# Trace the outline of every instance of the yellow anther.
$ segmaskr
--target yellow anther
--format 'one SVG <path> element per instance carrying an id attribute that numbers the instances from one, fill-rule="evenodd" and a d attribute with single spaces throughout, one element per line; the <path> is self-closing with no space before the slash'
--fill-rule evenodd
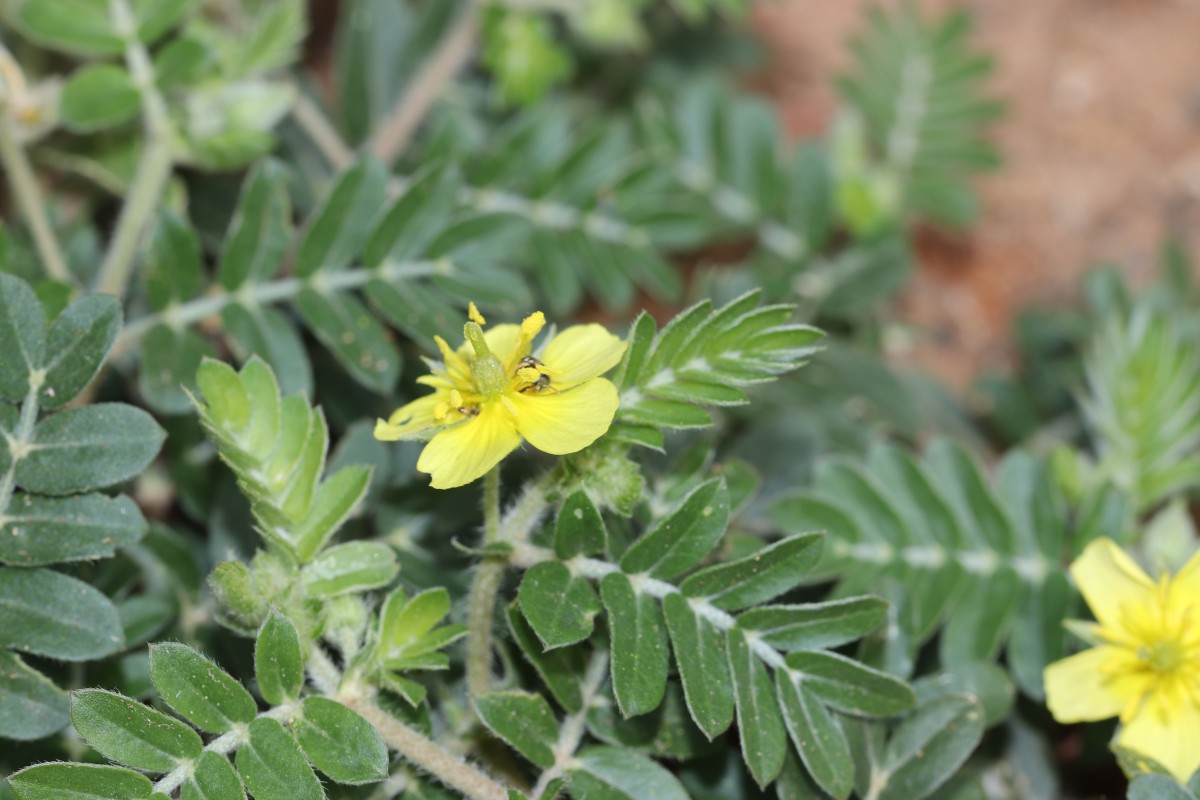
<path id="1" fill-rule="evenodd" d="M 434 412 L 434 416 L 435 420 L 440 421 L 444 419 L 448 414 L 451 408 L 450 404 L 444 402 L 440 402 L 435 405 Z"/>
<path id="2" fill-rule="evenodd" d="M 521 380 L 528 383 L 534 383 L 538 381 L 541 375 L 538 369 L 531 367 L 522 367 L 517 370 L 517 377 Z"/>
<path id="3" fill-rule="evenodd" d="M 473 301 L 469 303 L 468 312 L 468 316 L 470 320 L 481 326 L 486 324 L 486 320 L 479 311 L 475 303 Z"/>
<path id="4" fill-rule="evenodd" d="M 520 333 L 522 338 L 526 341 L 531 341 L 541 331 L 545 324 L 545 317 L 541 310 L 527 316 L 521 324 Z"/>
<path id="5" fill-rule="evenodd" d="M 464 404 L 463 398 L 460 392 L 456 389 L 452 389 L 450 393 L 450 405 L 455 408 L 461 408 Z"/>

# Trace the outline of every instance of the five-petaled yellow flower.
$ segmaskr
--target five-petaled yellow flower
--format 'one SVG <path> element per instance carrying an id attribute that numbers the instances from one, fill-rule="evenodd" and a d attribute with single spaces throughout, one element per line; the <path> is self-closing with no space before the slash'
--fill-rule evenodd
<path id="1" fill-rule="evenodd" d="M 384 441 L 431 438 L 418 459 L 417 470 L 431 474 L 431 487 L 445 489 L 464 485 L 484 475 L 520 444 L 522 437 L 538 449 L 556 456 L 576 452 L 591 444 L 609 429 L 620 401 L 614 384 L 600 376 L 620 362 L 626 343 L 597 324 L 577 325 L 560 332 L 534 353 L 531 345 L 546 323 L 542 312 L 535 312 L 518 325 L 497 325 L 483 332 L 484 319 L 472 302 L 464 332 L 466 343 L 455 352 L 441 337 L 434 337 L 444 361 L 430 363 L 432 374 L 417 379 L 435 391 L 409 403 L 375 425 L 374 437 Z"/>
<path id="2" fill-rule="evenodd" d="M 1094 721 L 1119 716 L 1123 726 L 1117 738 L 1117 744 L 1156 760 L 1184 783 L 1200 765 L 1200 552 L 1173 577 L 1165 575 L 1155 583 L 1137 564 L 1110 539 L 1093 541 L 1071 566 L 1071 573 L 1098 622 L 1087 627 L 1087 634 L 1096 646 L 1046 667 L 1044 676 L 1049 709 L 1060 722 Z"/>

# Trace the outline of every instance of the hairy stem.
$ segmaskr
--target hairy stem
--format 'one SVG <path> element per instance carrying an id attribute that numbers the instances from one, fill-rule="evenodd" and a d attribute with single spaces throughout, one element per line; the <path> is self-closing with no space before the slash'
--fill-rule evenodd
<path id="1" fill-rule="evenodd" d="M 16 138 L 8 107 L 0 110 L 0 160 L 17 205 L 29 228 L 41 262 L 47 275 L 54 280 L 70 284 L 73 279 L 58 241 L 53 232 L 45 211 L 46 206 L 26 153 Z"/>
<path id="2" fill-rule="evenodd" d="M 415 261 L 386 263 L 376 268 L 362 267 L 327 273 L 319 272 L 311 279 L 285 278 L 244 287 L 233 293 L 219 288 L 213 293 L 134 320 L 121 332 L 114 349 L 114 355 L 122 353 L 157 325 L 165 323 L 177 328 L 185 328 L 220 313 L 227 306 L 240 302 L 249 306 L 268 305 L 291 300 L 306 286 L 326 292 L 355 290 L 376 278 L 386 281 L 414 278 L 453 270 L 453 264 L 443 261 Z"/>
<path id="3" fill-rule="evenodd" d="M 96 285 L 98 291 L 120 296 L 124 294 L 131 276 L 135 259 L 145 231 L 156 211 L 173 167 L 171 124 L 165 101 L 157 89 L 151 57 L 137 35 L 136 18 L 127 0 L 110 0 L 110 11 L 116 28 L 124 38 L 126 62 L 133 82 L 140 92 L 146 141 L 133 181 L 117 222 L 117 226 L 99 273 Z"/>
<path id="4" fill-rule="evenodd" d="M 478 566 L 472 582 L 469 598 L 466 665 L 468 690 L 475 697 L 490 691 L 492 679 L 492 635 L 497 597 L 505 566 L 504 559 L 486 555 Z M 484 476 L 484 546 L 500 541 L 500 469 L 497 465 Z"/>
<path id="5" fill-rule="evenodd" d="M 334 698 L 366 719 L 379 732 L 385 743 L 408 761 L 471 800 L 508 800 L 507 788 L 464 759 L 446 750 L 417 731 L 396 719 L 377 705 L 370 694 L 342 694 Z"/>
<path id="6" fill-rule="evenodd" d="M 339 171 L 348 167 L 354 161 L 354 152 L 345 142 L 318 104 L 308 97 L 300 87 L 296 87 L 297 96 L 291 112 L 294 120 L 314 144 L 331 167 Z"/>
<path id="7" fill-rule="evenodd" d="M 465 7 L 422 66 L 405 93 L 387 118 L 373 135 L 369 147 L 374 154 L 387 164 L 391 164 L 407 146 L 445 87 L 465 65 L 473 53 L 478 35 L 480 7 L 479 0 L 468 0 Z"/>
<path id="8" fill-rule="evenodd" d="M 580 710 L 567 718 L 560 728 L 559 736 L 554 748 L 555 765 L 541 775 L 531 794 L 533 798 L 542 798 L 552 782 L 561 777 L 570 766 L 582 740 L 586 729 L 586 719 L 592 704 L 599 692 L 608 673 L 608 659 L 606 651 L 598 650 L 593 655 L 587 669 L 581 689 L 582 703 Z"/>

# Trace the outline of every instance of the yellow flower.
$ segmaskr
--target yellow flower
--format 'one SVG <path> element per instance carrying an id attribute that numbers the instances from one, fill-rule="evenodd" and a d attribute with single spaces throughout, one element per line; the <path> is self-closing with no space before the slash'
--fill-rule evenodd
<path id="1" fill-rule="evenodd" d="M 430 363 L 432 374 L 417 379 L 435 391 L 400 408 L 387 420 L 378 420 L 373 434 L 378 440 L 430 439 L 417 462 L 417 469 L 430 474 L 433 488 L 451 488 L 470 483 L 485 474 L 524 440 L 546 453 L 558 455 L 576 452 L 591 444 L 609 429 L 619 403 L 617 390 L 609 380 L 599 377 L 620 362 L 626 344 L 597 323 L 570 327 L 548 340 L 535 355 L 531 345 L 546 323 L 544 315 L 537 311 L 518 325 L 497 325 L 484 333 L 485 320 L 472 302 L 464 332 L 466 343 L 455 352 L 440 336 L 434 338 L 444 360 Z"/>
<path id="2" fill-rule="evenodd" d="M 1123 726 L 1115 742 L 1159 762 L 1184 783 L 1200 765 L 1200 552 L 1173 577 L 1165 575 L 1157 582 L 1151 580 L 1133 560 L 1108 538 L 1092 542 L 1071 566 L 1072 575 L 1098 622 L 1085 625 L 1087 635 L 1097 646 L 1047 666 L 1044 674 L 1048 705 L 1055 718 L 1064 723 L 1100 720 L 1119 715 Z"/>

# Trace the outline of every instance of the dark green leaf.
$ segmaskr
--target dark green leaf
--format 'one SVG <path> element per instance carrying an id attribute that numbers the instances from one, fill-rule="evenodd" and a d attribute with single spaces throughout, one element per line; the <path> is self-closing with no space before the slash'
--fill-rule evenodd
<path id="1" fill-rule="evenodd" d="M 124 42 L 111 21 L 108 6 L 95 0 L 24 0 L 18 8 L 17 21 L 22 31 L 39 44 L 80 56 L 108 56 L 121 54 L 124 50 Z"/>
<path id="2" fill-rule="evenodd" d="M 195 390 L 195 376 L 204 358 L 216 355 L 215 351 L 205 338 L 190 328 L 177 329 L 165 324 L 159 324 L 150 330 L 142 340 L 142 363 L 138 375 L 139 387 L 150 407 L 165 414 L 183 414 L 192 411 L 191 401 L 184 389 Z"/>
<path id="3" fill-rule="evenodd" d="M 47 337 L 47 348 L 49 355 L 44 367 L 46 371 L 45 380 L 39 394 L 41 406 L 48 409 L 58 408 L 76 397 L 91 381 L 100 369 L 120 330 L 123 317 L 120 302 L 110 295 L 88 295 L 71 304 L 51 324 Z"/>
<path id="4" fill-rule="evenodd" d="M 6 355 L 0 362 L 0 397 L 15 401 L 23 400 L 28 395 L 30 375 L 42 366 L 45 354 L 45 319 L 41 304 L 28 284 L 13 275 L 0 273 L 0 351 Z"/>
<path id="5" fill-rule="evenodd" d="M 260 692 L 265 700 L 272 705 L 281 705 L 298 697 L 304 681 L 304 656 L 298 632 L 289 618 L 273 610 L 260 629 L 256 642 L 255 655 L 255 673 Z"/>
<path id="6" fill-rule="evenodd" d="M 749 610 L 738 616 L 738 623 L 743 629 L 756 632 L 766 644 L 780 650 L 810 650 L 836 647 L 856 640 L 876 629 L 885 620 L 888 604 L 879 597 L 857 597 L 826 602 L 792 606 L 768 606 Z"/>
<path id="7" fill-rule="evenodd" d="M 915 703 L 914 693 L 908 685 L 892 676 L 835 653 L 802 651 L 789 654 L 786 659 L 789 668 L 795 671 L 794 679 L 803 683 L 804 690 L 828 705 L 845 713 L 867 716 L 891 716 L 912 708 Z"/>
<path id="8" fill-rule="evenodd" d="M 41 420 L 35 428 L 32 449 L 17 465 L 16 484 L 29 491 L 44 494 L 63 495 L 89 491 L 120 483 L 140 473 L 157 454 L 166 434 L 146 411 L 122 404 L 104 403 L 65 411 Z"/>
<path id="9" fill-rule="evenodd" d="M 387 777 L 389 761 L 387 748 L 379 734 L 366 720 L 342 704 L 323 697 L 308 697 L 303 702 L 300 713 L 293 725 L 296 737 L 305 754 L 316 768 L 338 783 L 354 785 L 376 782 Z"/>
<path id="10" fill-rule="evenodd" d="M 978 662 L 956 666 L 952 669 L 923 678 L 912 685 L 919 704 L 923 705 L 934 698 L 952 694 L 966 694 L 972 696 L 979 702 L 984 714 L 984 726 L 990 727 L 1005 720 L 1012 708 L 1015 693 L 1013 684 L 1006 670 L 990 662 Z"/>
<path id="11" fill-rule="evenodd" d="M 951 776 L 974 750 L 983 735 L 983 714 L 976 700 L 963 695 L 948 695 L 925 703 L 901 722 L 888 742 L 884 760 L 886 786 L 879 796 L 880 800 L 921 800 L 929 795 Z"/>
<path id="12" fill-rule="evenodd" d="M 1127 800 L 1194 800 L 1194 795 L 1183 787 L 1173 778 L 1163 775 L 1143 775 L 1138 777 L 1130 784 L 1127 795 Z"/>
<path id="13" fill-rule="evenodd" d="M 554 546 L 556 555 L 563 561 L 578 555 L 588 556 L 605 551 L 607 546 L 607 533 L 603 519 L 586 492 L 579 490 L 570 495 L 563 504 L 556 521 Z"/>
<path id="14" fill-rule="evenodd" d="M 734 686 L 739 736 L 744 761 L 758 785 L 764 787 L 776 778 L 782 768 L 787 747 L 787 734 L 769 674 L 759 657 L 751 647 L 744 632 L 735 627 L 727 630 L 726 643 Z"/>
<path id="15" fill-rule="evenodd" d="M 178 720 L 124 696 L 98 689 L 84 689 L 72 694 L 71 718 L 73 725 L 87 743 L 107 758 L 134 768 L 155 772 L 168 772 L 184 762 L 198 758 L 203 748 L 202 740 L 194 730 Z"/>
<path id="16" fill-rule="evenodd" d="M 146 523 L 136 503 L 126 496 L 112 498 L 99 494 L 93 494 L 64 498 L 46 498 L 18 493 L 13 498 L 0 523 L 0 562 L 22 567 L 112 556 L 116 549 L 137 542 L 146 532 Z"/>
<path id="17" fill-rule="evenodd" d="M 647 574 L 658 579 L 670 579 L 693 567 L 718 544 L 727 527 L 730 510 L 727 490 L 723 479 L 717 478 L 703 483 L 691 492 L 676 511 L 658 523 L 627 550 L 620 562 L 622 570 L 630 574 Z"/>
<path id="18" fill-rule="evenodd" d="M 853 789 L 854 766 L 846 737 L 837 721 L 818 699 L 811 694 L 803 683 L 797 683 L 784 669 L 776 673 L 776 684 L 779 701 L 791 739 L 810 775 L 825 792 L 839 800 L 845 800 Z"/>
<path id="19" fill-rule="evenodd" d="M 688 795 L 674 775 L 645 755 L 628 749 L 605 746 L 591 746 L 579 751 L 577 765 L 570 771 L 572 796 L 594 798 L 601 800 L 642 800 L 646 798 L 657 800 L 688 800 Z"/>
<path id="20" fill-rule="evenodd" d="M 206 750 L 197 760 L 193 770 L 184 781 L 181 788 L 180 800 L 244 800 L 245 794 L 241 781 L 229 760 L 225 756 Z"/>
<path id="21" fill-rule="evenodd" d="M 305 286 L 296 298 L 296 307 L 305 323 L 351 375 L 366 387 L 381 393 L 390 393 L 400 373 L 400 358 L 388 332 L 358 301 L 348 295 L 325 293 Z"/>
<path id="22" fill-rule="evenodd" d="M 95 659 L 118 651 L 125 644 L 117 609 L 106 596 L 88 584 L 63 574 L 43 569 L 0 568 L 0 647 L 9 647 L 25 652 L 71 661 Z"/>
<path id="23" fill-rule="evenodd" d="M 66 763 L 48 763 L 29 767 L 10 776 L 8 780 L 17 800 L 139 800 L 150 797 L 153 788 L 148 778 L 131 770 L 120 767 L 103 765 Z"/>
<path id="24" fill-rule="evenodd" d="M 554 748 L 558 737 L 558 723 L 549 705 L 542 696 L 525 692 L 509 691 L 485 694 L 475 699 L 476 708 L 483 722 L 494 733 L 532 762 L 544 769 L 552 767 L 555 762 Z"/>
<path id="25" fill-rule="evenodd" d="M 604 577 L 600 584 L 602 601 L 608 616 L 612 656 L 612 680 L 614 693 L 623 716 L 632 717 L 654 710 L 662 701 L 666 686 L 668 667 L 668 647 L 667 634 L 658 601 L 650 595 L 636 592 L 628 575 L 614 573 Z"/>
<path id="26" fill-rule="evenodd" d="M 236 762 L 237 770 L 245 786 L 256 800 L 324 800 L 324 791 L 295 740 L 279 722 L 268 718 L 258 718 L 249 724 L 249 741 L 237 751 Z"/>
<path id="27" fill-rule="evenodd" d="M 567 566 L 559 562 L 550 561 L 537 564 L 528 570 L 522 580 L 518 593 L 520 607 L 530 625 L 547 649 L 565 646 L 581 641 L 591 635 L 595 617 L 600 611 L 600 604 L 595 591 L 585 579 L 573 576 Z"/>
<path id="28" fill-rule="evenodd" d="M 14 653 L 0 650 L 0 737 L 18 740 L 33 740 L 47 736 L 64 727 L 69 721 L 69 700 L 67 694 L 46 677 L 27 665 Z"/>
<path id="29" fill-rule="evenodd" d="M 688 597 L 705 599 L 709 604 L 724 610 L 734 610 L 763 603 L 796 587 L 820 559 L 824 538 L 821 533 L 795 535 L 776 542 L 743 558 L 703 569 L 688 577 L 681 586 L 681 591 Z"/>
<path id="30" fill-rule="evenodd" d="M 546 687 L 560 706 L 572 714 L 582 709 L 583 702 L 579 676 L 582 670 L 582 660 L 577 648 L 563 648 L 546 651 L 521 613 L 517 603 L 513 603 L 506 611 L 506 618 L 514 639 L 527 661 L 532 665 Z"/>
<path id="31" fill-rule="evenodd" d="M 380 162 L 368 156 L 342 174 L 311 219 L 299 245 L 295 259 L 296 274 L 305 278 L 324 270 L 337 270 L 346 266 L 354 255 L 359 252 L 384 201 L 386 189 L 386 171 Z"/>
<path id="32" fill-rule="evenodd" d="M 287 176 L 282 163 L 270 159 L 265 159 L 258 162 L 243 183 L 242 191 L 225 237 L 218 277 L 223 286 L 232 292 L 247 282 L 260 283 L 268 280 L 282 267 L 283 257 L 292 239 L 291 218 L 291 206 L 286 184 Z"/>
<path id="33" fill-rule="evenodd" d="M 225 733 L 236 725 L 248 723 L 255 718 L 257 708 L 253 697 L 240 683 L 214 663 L 189 646 L 177 643 L 160 643 L 149 646 L 150 676 L 154 686 L 164 701 L 174 710 L 201 729 L 213 733 Z"/>
<path id="34" fill-rule="evenodd" d="M 663 610 L 690 714 L 696 723 L 710 740 L 729 728 L 734 714 L 733 691 L 725 648 L 725 638 L 721 631 L 701 614 L 696 613 L 692 606 L 682 595 L 673 593 L 663 599 Z"/>

